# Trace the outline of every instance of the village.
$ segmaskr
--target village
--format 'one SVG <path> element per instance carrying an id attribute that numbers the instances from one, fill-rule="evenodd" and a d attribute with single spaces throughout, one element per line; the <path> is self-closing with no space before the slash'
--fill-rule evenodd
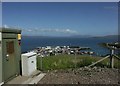
<path id="1" fill-rule="evenodd" d="M 74 55 L 76 54 L 81 55 L 87 54 L 85 55 L 93 55 L 94 53 L 92 50 L 91 52 L 89 47 L 85 47 L 73 46 L 58 46 L 54 47 L 50 46 L 45 46 L 47 47 L 39 47 L 34 50 L 33 51 L 37 53 L 40 57 L 44 57 L 49 56 L 61 54 L 69 54 L 67 55 L 71 54 L 75 54 Z"/>

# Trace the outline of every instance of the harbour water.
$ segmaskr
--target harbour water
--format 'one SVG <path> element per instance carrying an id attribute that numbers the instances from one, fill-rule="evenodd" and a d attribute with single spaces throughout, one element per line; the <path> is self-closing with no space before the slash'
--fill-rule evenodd
<path id="1" fill-rule="evenodd" d="M 110 51 L 107 49 L 100 46 L 99 43 L 104 43 L 108 42 L 106 43 L 116 42 L 117 40 L 117 38 L 103 38 L 105 37 L 101 38 L 85 38 L 69 37 L 41 37 L 37 36 L 39 37 L 35 36 L 26 36 L 22 37 L 21 45 L 22 47 L 22 52 L 24 52 L 32 50 L 36 48 L 37 47 L 53 46 L 78 46 L 85 47 L 89 47 L 93 50 L 90 51 L 94 51 L 97 55 L 104 55 L 109 54 Z"/>

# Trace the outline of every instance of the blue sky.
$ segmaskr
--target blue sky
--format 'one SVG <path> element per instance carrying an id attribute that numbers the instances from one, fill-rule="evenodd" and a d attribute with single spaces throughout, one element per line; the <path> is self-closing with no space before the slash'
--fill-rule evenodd
<path id="1" fill-rule="evenodd" d="M 17 27 L 22 28 L 22 34 L 25 35 L 33 35 L 52 36 L 61 36 L 80 35 L 91 35 L 95 36 L 104 35 L 110 35 L 117 34 L 118 32 L 118 16 L 117 3 L 110 2 L 104 3 L 106 2 L 100 3 L 99 2 L 93 3 L 94 2 L 89 3 L 85 2 L 87 3 L 79 2 L 80 3 L 70 2 L 63 3 L 55 2 L 44 2 L 46 3 L 40 2 L 31 3 L 29 2 L 6 2 L 5 4 L 5 1 L 2 5 L 2 23 L 3 27 L 4 25 L 8 27 Z"/>

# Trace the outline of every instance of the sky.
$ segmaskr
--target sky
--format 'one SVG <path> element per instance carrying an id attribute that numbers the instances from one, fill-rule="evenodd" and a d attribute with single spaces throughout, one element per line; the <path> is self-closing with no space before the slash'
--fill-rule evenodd
<path id="1" fill-rule="evenodd" d="M 2 26 L 8 27 L 21 28 L 22 30 L 22 34 L 24 35 L 28 35 L 33 36 L 31 35 L 47 36 L 63 36 L 82 35 L 102 36 L 104 35 L 113 35 L 118 34 L 118 12 L 117 8 L 118 4 L 114 2 L 95 2 L 70 2 L 27 2 L 3 2 L 2 5 Z"/>

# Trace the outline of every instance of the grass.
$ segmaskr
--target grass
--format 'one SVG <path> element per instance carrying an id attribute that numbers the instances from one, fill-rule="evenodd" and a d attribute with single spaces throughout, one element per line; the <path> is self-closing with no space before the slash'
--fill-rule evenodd
<path id="1" fill-rule="evenodd" d="M 91 56 L 77 55 L 75 60 L 75 55 L 71 55 L 61 54 L 60 55 L 52 56 L 50 56 L 42 58 L 42 69 L 41 68 L 41 57 L 38 57 L 37 60 L 37 67 L 39 70 L 45 70 L 43 71 L 48 70 L 63 69 L 74 68 L 78 68 L 90 65 L 91 64 L 94 62 L 98 61 L 100 59 L 104 57 L 95 57 Z M 110 67 L 109 64 L 109 59 L 107 59 L 97 64 L 96 65 L 96 66 L 105 67 Z M 118 62 L 119 61 L 115 59 L 115 66 L 116 68 L 120 68 L 120 61 Z"/>

